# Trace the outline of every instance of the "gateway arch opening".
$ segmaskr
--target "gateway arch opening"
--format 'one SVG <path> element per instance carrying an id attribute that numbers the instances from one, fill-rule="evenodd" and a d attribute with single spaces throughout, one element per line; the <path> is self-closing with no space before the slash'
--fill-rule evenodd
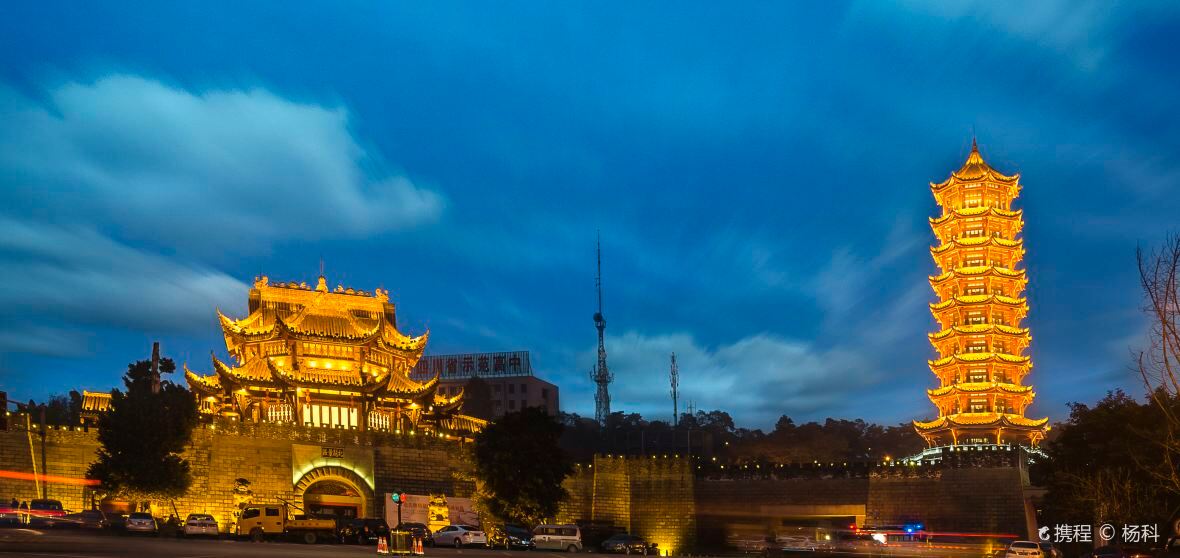
<path id="1" fill-rule="evenodd" d="M 304 508 L 308 514 L 334 516 L 341 518 L 354 518 L 363 516 L 365 506 L 364 497 L 357 488 L 339 480 L 320 480 L 309 486 L 303 494 Z"/>

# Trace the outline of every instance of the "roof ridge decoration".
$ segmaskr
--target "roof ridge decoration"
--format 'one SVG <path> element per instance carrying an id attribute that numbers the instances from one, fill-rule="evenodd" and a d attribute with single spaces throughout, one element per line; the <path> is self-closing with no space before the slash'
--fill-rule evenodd
<path id="1" fill-rule="evenodd" d="M 984 160 L 977 146 L 973 144 L 972 149 L 963 165 L 957 170 L 952 172 L 950 177 L 940 183 L 930 183 L 931 188 L 936 192 L 941 190 L 952 184 L 967 182 L 975 182 L 983 180 L 995 182 L 1007 185 L 1018 185 L 1020 174 L 1006 175 L 997 171 Z"/>

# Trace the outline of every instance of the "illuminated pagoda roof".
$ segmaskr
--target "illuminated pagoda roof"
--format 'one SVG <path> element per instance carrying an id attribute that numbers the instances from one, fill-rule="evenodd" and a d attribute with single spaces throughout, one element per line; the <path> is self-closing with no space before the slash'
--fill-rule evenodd
<path id="1" fill-rule="evenodd" d="M 1018 188 L 1019 173 L 1012 175 L 1006 175 L 997 171 L 985 162 L 978 149 L 977 143 L 973 139 L 971 151 L 966 161 L 957 171 L 953 171 L 948 179 L 940 183 L 931 183 L 931 187 L 935 194 L 953 184 L 984 181 L 1008 185 Z"/>
<path id="2" fill-rule="evenodd" d="M 987 392 L 993 390 L 1000 390 L 1008 393 L 1019 394 L 1032 393 L 1032 387 L 1000 382 L 976 382 L 972 383 L 961 383 L 927 390 L 928 395 L 932 397 L 938 397 L 954 393 L 974 393 Z"/>
<path id="3" fill-rule="evenodd" d="M 977 295 L 962 295 L 951 297 L 936 303 L 930 303 L 930 307 L 932 311 L 942 310 L 959 306 L 972 306 L 986 304 L 996 304 L 1006 306 L 1022 308 L 1026 305 L 1026 298 L 1016 298 L 995 294 L 981 294 Z"/>
<path id="4" fill-rule="evenodd" d="M 931 340 L 939 340 L 947 338 L 955 334 L 968 335 L 975 335 L 979 334 L 992 333 L 1015 337 L 1023 337 L 1029 334 L 1029 328 L 1021 328 L 997 324 L 988 324 L 983 324 L 959 325 L 933 333 L 928 334 Z"/>
<path id="5" fill-rule="evenodd" d="M 455 414 L 462 403 L 462 392 L 445 396 L 438 393 L 439 376 L 414 379 L 408 376 L 421 357 L 430 334 L 410 336 L 398 330 L 395 305 L 389 301 L 388 292 L 378 288 L 372 292 L 338 286 L 330 290 L 323 275 L 314 287 L 303 283 L 271 283 L 265 275 L 256 279 L 248 297 L 248 315 L 238 320 L 216 311 L 231 359 L 225 361 L 211 354 L 212 374 L 202 375 L 184 366 L 185 377 L 191 389 L 206 401 L 205 413 L 235 416 L 252 411 L 256 417 L 258 404 L 292 420 L 288 407 L 295 408 L 300 413 L 311 412 L 309 405 L 330 405 L 345 409 L 360 409 L 365 414 L 391 413 L 392 418 L 436 425 L 481 426 L 482 420 Z M 390 422 L 373 415 L 373 427 L 398 428 Z M 352 418 L 342 424 L 356 427 Z"/>
<path id="6" fill-rule="evenodd" d="M 1008 248 L 1022 248 L 1023 242 L 1021 239 L 1013 240 L 1004 239 L 1000 237 L 990 236 L 984 237 L 960 237 L 930 248 L 931 254 L 937 254 L 945 252 L 955 247 L 964 248 L 970 248 L 990 246 L 998 246 Z"/>
<path id="7" fill-rule="evenodd" d="M 927 362 L 939 385 L 926 391 L 939 416 L 931 421 L 914 421 L 915 428 L 931 448 L 940 445 L 1019 443 L 1035 446 L 1045 437 L 1048 419 L 1028 419 L 1024 415 L 1036 396 L 1032 386 L 1022 384 L 1032 367 L 1032 359 L 1024 354 L 1031 343 L 1030 329 L 1020 326 L 1028 311 L 1028 299 L 1021 296 L 1029 281 L 1026 271 L 1019 267 L 1026 250 L 1020 233 L 1024 225 L 1022 210 L 1011 208 L 1021 189 L 1019 174 L 1006 175 L 987 165 L 973 139 L 971 151 L 963 165 L 942 182 L 929 185 L 942 214 L 929 220 L 937 244 L 929 249 L 939 273 L 927 277 L 938 300 L 928 305 L 940 329 L 927 335 L 937 355 Z"/>
<path id="8" fill-rule="evenodd" d="M 1021 219 L 1023 214 L 1023 210 L 1009 210 L 988 206 L 980 206 L 978 207 L 949 209 L 944 215 L 928 218 L 931 224 L 937 226 L 956 218 L 985 217 L 996 217 L 1006 219 Z"/>
<path id="9" fill-rule="evenodd" d="M 1015 270 L 993 265 L 979 266 L 959 267 L 936 276 L 929 276 L 930 282 L 934 285 L 957 279 L 992 276 L 1013 279 L 1018 279 L 1024 283 L 1027 283 L 1027 278 L 1026 271 L 1022 269 Z"/>
<path id="10" fill-rule="evenodd" d="M 1031 358 L 1027 356 L 1009 355 L 1009 354 L 993 352 L 980 352 L 972 353 L 968 352 L 966 353 L 960 353 L 937 359 L 928 361 L 928 365 L 933 369 L 958 363 L 975 364 L 995 362 L 1002 363 L 1027 365 L 1031 363 Z"/>
<path id="11" fill-rule="evenodd" d="M 916 428 L 922 431 L 931 431 L 943 429 L 947 427 L 988 427 L 1005 426 L 1021 428 L 1041 428 L 1048 424 L 1048 418 L 1030 419 L 1019 415 L 1006 413 L 958 413 L 960 414 L 940 417 L 930 422 L 912 421 Z"/>

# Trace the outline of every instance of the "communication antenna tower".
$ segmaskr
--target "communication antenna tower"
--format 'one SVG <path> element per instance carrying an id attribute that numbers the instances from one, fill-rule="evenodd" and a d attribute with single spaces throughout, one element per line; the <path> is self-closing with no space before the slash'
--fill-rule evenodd
<path id="1" fill-rule="evenodd" d="M 598 310 L 594 315 L 594 320 L 598 336 L 598 344 L 597 363 L 591 373 L 592 380 L 596 383 L 597 387 L 595 396 L 596 412 L 595 417 L 599 424 L 604 424 L 610 414 L 610 398 L 608 386 L 613 379 L 613 375 L 609 371 L 606 358 L 606 351 L 604 341 L 605 319 L 603 315 L 601 261 L 601 246 L 600 235 L 596 242 L 597 264 L 596 286 Z"/>
<path id="2" fill-rule="evenodd" d="M 671 356 L 670 374 L 669 376 L 671 389 L 670 392 L 673 404 L 673 427 L 675 428 L 678 424 L 679 413 L 678 412 L 678 396 L 679 376 L 675 353 L 673 352 Z"/>

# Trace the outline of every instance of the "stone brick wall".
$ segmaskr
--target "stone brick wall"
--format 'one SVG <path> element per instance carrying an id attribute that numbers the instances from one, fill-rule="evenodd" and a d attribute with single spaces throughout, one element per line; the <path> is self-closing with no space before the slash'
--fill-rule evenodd
<path id="1" fill-rule="evenodd" d="M 87 467 L 94 461 L 98 445 L 95 432 L 50 427 L 46 430 L 45 461 L 46 471 L 42 471 L 42 448 L 39 434 L 40 428 L 36 423 L 30 424 L 33 431 L 31 436 L 25 431 L 26 423 L 23 415 L 14 415 L 10 418 L 10 431 L 0 431 L 0 469 L 21 473 L 39 473 L 80 479 L 84 477 Z M 81 509 L 89 505 L 90 491 L 79 485 L 59 483 L 49 483 L 46 488 L 48 498 L 60 500 L 67 509 Z M 5 478 L 0 478 L 0 500 L 7 503 L 14 498 L 20 501 L 28 501 L 39 497 L 34 481 Z"/>
<path id="2" fill-rule="evenodd" d="M 418 435 L 371 433 L 270 424 L 255 424 L 222 421 L 198 426 L 185 453 L 193 472 L 193 485 L 185 496 L 175 501 L 176 510 L 181 516 L 195 512 L 212 513 L 225 528 L 232 522 L 238 503 L 247 499 L 260 503 L 294 502 L 293 444 L 355 448 L 372 455 L 374 500 L 369 503 L 368 515 L 381 517 L 384 493 L 400 490 L 418 494 L 442 493 L 451 496 L 470 496 L 472 485 L 457 477 L 461 447 L 458 442 Z M 47 474 L 82 479 L 99 446 L 96 428 L 86 431 L 51 427 L 46 433 Z M 31 450 L 27 433 L 23 429 L 23 415 L 12 415 L 9 431 L 0 431 L 0 469 L 23 473 L 34 473 L 33 460 L 40 472 L 40 438 L 33 433 Z M 90 489 L 75 484 L 49 483 L 47 497 L 61 500 L 67 510 L 89 509 L 93 495 Z M 7 502 L 13 498 L 24 501 L 38 497 L 33 480 L 0 478 L 0 498 Z M 248 479 L 251 493 L 248 497 L 235 493 L 237 478 Z M 171 507 L 166 503 L 159 513 L 172 513 Z"/>
<path id="3" fill-rule="evenodd" d="M 1021 468 L 1008 467 L 1004 468 L 991 468 L 933 469 L 926 474 L 897 475 L 884 472 L 871 476 L 867 507 L 868 522 L 872 524 L 900 524 L 910 521 L 921 521 L 929 530 L 957 532 L 982 532 L 1015 534 L 1022 537 L 1028 536 L 1024 490 L 1027 479 Z"/>
<path id="4" fill-rule="evenodd" d="M 957 462 L 939 466 L 879 466 L 816 471 L 807 478 L 774 476 L 727 477 L 694 475 L 694 467 L 688 459 L 598 457 L 590 464 L 582 464 L 564 484 L 570 495 L 556 518 L 560 522 L 592 521 L 612 523 L 615 527 L 639 535 L 676 552 L 686 553 L 722 547 L 730 535 L 807 534 L 806 528 L 846 529 L 849 523 L 860 525 L 896 525 L 919 521 L 932 531 L 1011 533 L 1026 538 L 1028 531 L 1024 493 L 1028 474 L 1019 466 L 961 466 Z"/>
<path id="5" fill-rule="evenodd" d="M 684 553 L 695 546 L 696 528 L 696 514 L 693 496 L 693 479 L 691 463 L 687 459 L 638 457 L 603 457 L 599 456 L 592 463 L 579 465 L 574 475 L 566 479 L 564 485 L 571 496 L 562 504 L 556 520 L 561 523 L 588 521 L 612 524 L 617 528 L 643 537 L 660 545 L 661 549 Z"/>

